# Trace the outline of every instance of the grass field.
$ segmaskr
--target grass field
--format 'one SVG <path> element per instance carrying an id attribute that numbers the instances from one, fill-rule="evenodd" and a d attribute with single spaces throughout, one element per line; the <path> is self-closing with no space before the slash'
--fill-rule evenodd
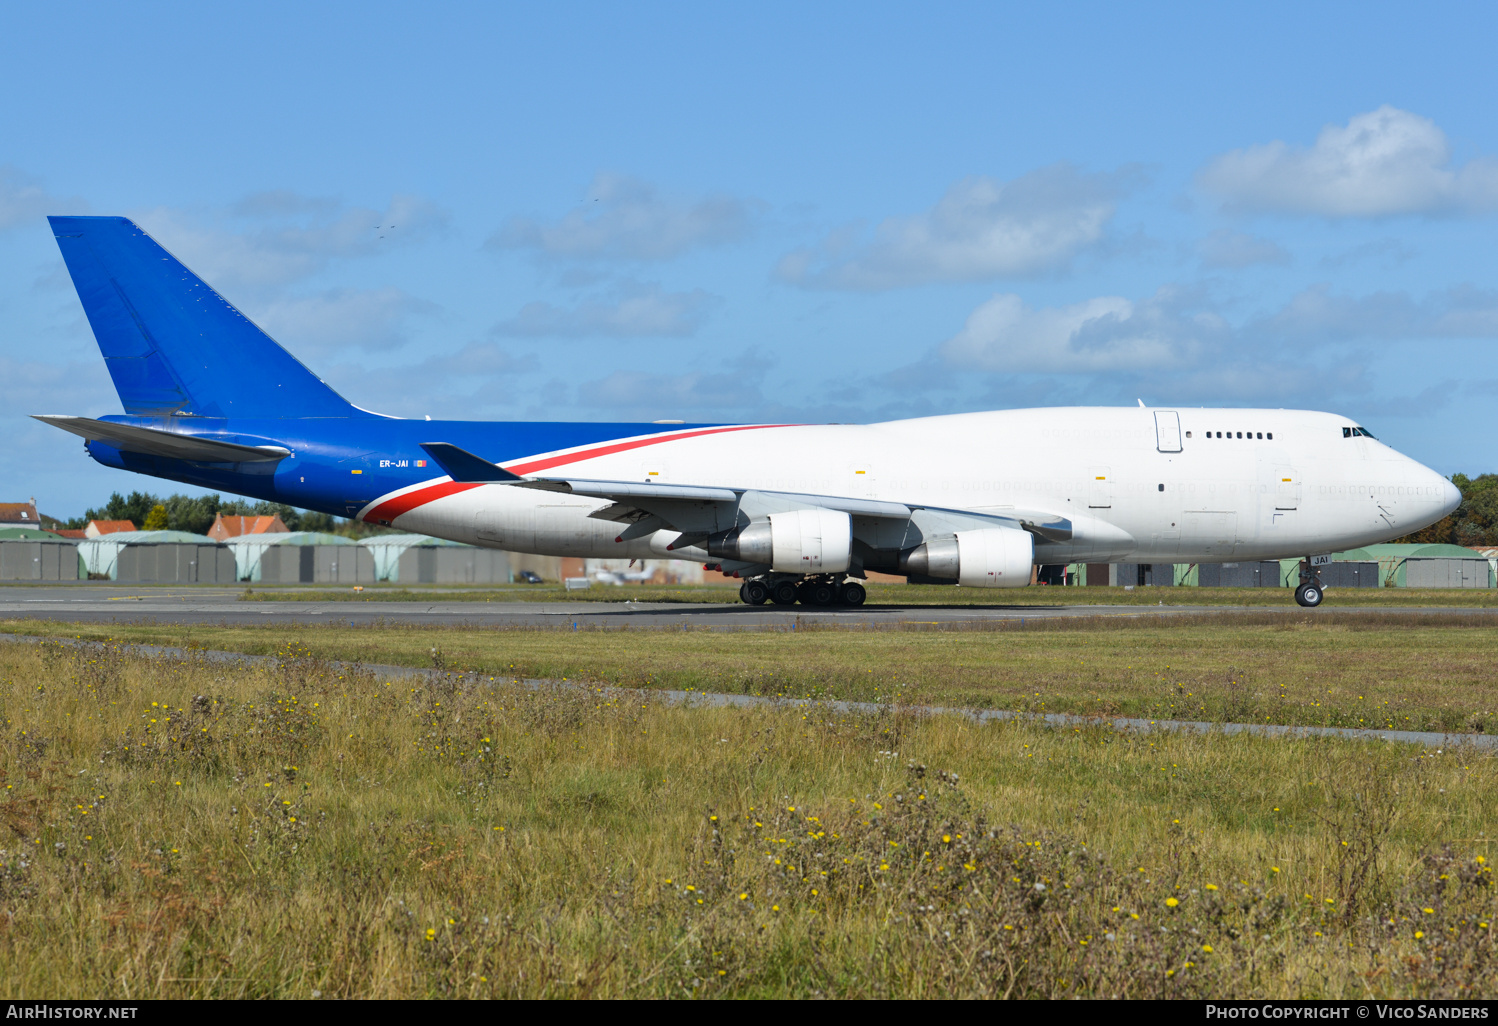
<path id="1" fill-rule="evenodd" d="M 4 841 L 0 841 L 0 986 L 8 997 L 781 996 L 785 997 L 1108 996 L 1334 997 L 1491 996 L 1498 984 L 1488 835 L 1498 804 L 1493 758 L 1380 744 L 1049 730 L 902 714 L 839 718 L 816 708 L 675 708 L 586 687 L 524 691 L 501 680 L 405 682 L 333 667 L 313 653 L 327 638 L 311 630 L 284 636 L 276 664 L 251 668 L 131 658 L 116 647 L 0 646 Z M 226 648 L 229 635 L 205 630 L 197 638 Z"/>
<path id="2" fill-rule="evenodd" d="M 867 589 L 869 606 L 1060 606 L 1083 605 L 1132 606 L 1175 606 L 1294 607 L 1294 598 L 1289 588 L 1207 588 L 1035 587 L 1003 591 L 926 585 L 870 584 Z M 506 585 L 478 588 L 472 586 L 416 587 L 377 585 L 356 592 L 350 587 L 322 587 L 262 589 L 248 587 L 243 597 L 246 601 L 385 602 L 436 601 L 501 602 L 611 602 L 738 603 L 737 589 L 730 585 L 684 585 L 600 586 L 569 592 L 559 587 Z M 1325 607 L 1425 607 L 1498 608 L 1498 590 L 1389 588 L 1385 589 L 1333 589 L 1326 591 Z"/>
<path id="3" fill-rule="evenodd" d="M 1165 619 L 1111 617 L 931 625 L 916 621 L 881 629 L 806 626 L 772 631 L 422 627 L 407 625 L 272 627 L 186 627 L 148 623 L 105 626 L 28 621 L 0 622 L 0 631 L 102 640 L 111 639 L 272 655 L 290 638 L 320 658 L 593 682 L 600 684 L 1106 715 L 1332 726 L 1488 732 L 1498 729 L 1498 684 L 1493 673 L 1498 627 L 1489 617 L 1460 614 L 1338 613 L 1322 610 L 1313 615 L 1230 613 Z"/>

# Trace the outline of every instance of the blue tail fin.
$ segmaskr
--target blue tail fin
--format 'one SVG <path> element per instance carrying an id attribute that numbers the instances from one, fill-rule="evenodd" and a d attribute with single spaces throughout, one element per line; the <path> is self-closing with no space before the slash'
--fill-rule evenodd
<path id="1" fill-rule="evenodd" d="M 195 415 L 209 417 L 264 418 L 370 416 L 351 405 L 133 223 L 124 217 L 49 217 L 49 221 L 126 413 L 144 416 Z"/>

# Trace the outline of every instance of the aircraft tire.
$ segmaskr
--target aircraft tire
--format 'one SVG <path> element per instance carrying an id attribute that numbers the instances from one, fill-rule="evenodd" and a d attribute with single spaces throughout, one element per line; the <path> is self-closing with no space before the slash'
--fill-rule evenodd
<path id="1" fill-rule="evenodd" d="M 741 596 L 746 604 L 757 606 L 765 603 L 770 598 L 770 590 L 762 581 L 748 581 L 740 589 Z"/>
<path id="2" fill-rule="evenodd" d="M 803 602 L 807 604 L 824 607 L 833 605 L 838 599 L 838 588 L 833 584 L 826 582 L 817 582 L 806 586 Z"/>
<path id="3" fill-rule="evenodd" d="M 866 590 L 862 585 L 855 582 L 847 582 L 840 588 L 842 604 L 852 607 L 858 607 L 863 605 L 866 600 L 867 594 Z"/>
<path id="4" fill-rule="evenodd" d="M 769 589 L 770 600 L 777 605 L 787 606 L 795 604 L 799 597 L 797 585 L 793 581 L 787 580 L 782 580 Z"/>
<path id="5" fill-rule="evenodd" d="M 744 582 L 738 590 L 739 597 L 741 601 L 747 604 L 749 600 L 746 593 L 748 582 Z"/>
<path id="6" fill-rule="evenodd" d="M 1315 583 L 1308 583 L 1298 586 L 1294 597 L 1300 606 L 1308 608 L 1315 608 L 1323 602 L 1324 592 L 1321 586 Z"/>

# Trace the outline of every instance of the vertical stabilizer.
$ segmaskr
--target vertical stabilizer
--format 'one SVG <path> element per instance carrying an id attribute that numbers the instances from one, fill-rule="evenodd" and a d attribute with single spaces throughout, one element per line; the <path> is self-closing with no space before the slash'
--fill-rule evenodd
<path id="1" fill-rule="evenodd" d="M 126 413 L 141 416 L 194 415 L 208 417 L 262 418 L 370 416 L 351 405 L 131 221 L 122 217 L 48 217 L 52 229 Z"/>

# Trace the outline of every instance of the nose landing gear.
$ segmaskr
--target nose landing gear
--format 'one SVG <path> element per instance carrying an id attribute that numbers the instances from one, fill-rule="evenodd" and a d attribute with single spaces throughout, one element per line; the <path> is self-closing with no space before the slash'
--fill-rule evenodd
<path id="1" fill-rule="evenodd" d="M 1307 608 L 1314 608 L 1320 605 L 1324 598 L 1324 589 L 1316 570 L 1307 559 L 1301 563 L 1300 572 L 1300 582 L 1295 592 L 1295 600 L 1301 606 Z"/>

